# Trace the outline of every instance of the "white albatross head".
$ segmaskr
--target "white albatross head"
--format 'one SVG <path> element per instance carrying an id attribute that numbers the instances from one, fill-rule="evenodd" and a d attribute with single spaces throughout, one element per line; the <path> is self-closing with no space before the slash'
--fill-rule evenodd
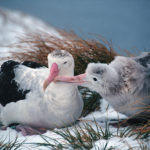
<path id="1" fill-rule="evenodd" d="M 68 52 L 64 50 L 54 50 L 53 52 L 48 55 L 48 68 L 50 69 L 50 73 L 47 79 L 46 79 L 43 84 L 43 88 L 44 92 L 45 90 L 51 82 L 55 81 L 55 78 L 58 76 L 73 76 L 74 74 L 74 60 L 71 54 Z"/>

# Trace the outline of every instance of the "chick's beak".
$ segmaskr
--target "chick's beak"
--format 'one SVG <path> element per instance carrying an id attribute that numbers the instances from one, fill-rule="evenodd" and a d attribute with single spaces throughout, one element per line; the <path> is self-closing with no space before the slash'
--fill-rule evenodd
<path id="1" fill-rule="evenodd" d="M 83 73 L 85 74 L 81 74 L 76 76 L 57 76 L 55 79 L 56 82 L 60 82 L 73 83 L 80 84 L 78 85 L 85 83 L 86 82 L 85 78 L 86 80 L 86 73 Z"/>
<path id="2" fill-rule="evenodd" d="M 44 92 L 45 90 L 50 83 L 54 81 L 55 77 L 57 76 L 59 72 L 58 65 L 55 63 L 53 63 L 50 69 L 50 73 L 47 79 L 46 79 L 43 84 L 43 88 Z"/>

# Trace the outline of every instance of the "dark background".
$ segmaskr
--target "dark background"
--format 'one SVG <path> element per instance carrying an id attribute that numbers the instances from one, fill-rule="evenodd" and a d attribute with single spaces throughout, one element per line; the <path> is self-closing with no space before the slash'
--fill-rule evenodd
<path id="1" fill-rule="evenodd" d="M 42 19 L 44 21 L 58 28 L 69 30 L 73 30 L 82 36 L 86 37 L 90 36 L 89 33 L 99 34 L 103 36 L 108 40 L 112 40 L 112 42 L 116 50 L 119 47 L 123 49 L 127 49 L 134 53 L 136 48 L 142 51 L 150 51 L 150 0 L 0 0 L 0 7 L 23 11 L 24 12 Z"/>

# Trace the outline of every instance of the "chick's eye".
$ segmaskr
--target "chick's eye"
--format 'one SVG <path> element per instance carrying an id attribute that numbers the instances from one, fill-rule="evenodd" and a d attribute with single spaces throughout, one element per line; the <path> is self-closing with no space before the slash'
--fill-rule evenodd
<path id="1" fill-rule="evenodd" d="M 66 61 L 62 64 L 67 64 L 67 61 Z"/>
<path id="2" fill-rule="evenodd" d="M 96 81 L 97 81 L 97 78 L 94 77 L 93 80 Z"/>

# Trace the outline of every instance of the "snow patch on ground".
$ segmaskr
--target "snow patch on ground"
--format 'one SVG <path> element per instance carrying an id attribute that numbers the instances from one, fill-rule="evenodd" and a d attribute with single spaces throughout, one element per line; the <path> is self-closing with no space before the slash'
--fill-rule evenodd
<path id="1" fill-rule="evenodd" d="M 109 126 L 110 133 L 113 133 L 113 136 L 108 139 L 109 140 L 101 139 L 92 144 L 95 146 L 91 149 L 94 150 L 99 148 L 100 149 L 101 149 L 105 147 L 107 144 L 107 149 L 112 147 L 117 149 L 126 150 L 131 148 L 131 147 L 138 150 L 140 148 L 140 144 L 146 144 L 141 140 L 135 140 L 134 137 L 128 137 L 122 138 L 116 135 L 118 134 L 126 128 L 120 128 L 118 132 L 118 129 L 112 126 Z M 104 99 L 102 103 L 105 104 L 106 104 L 100 112 L 100 110 L 89 115 L 87 117 L 81 118 L 81 121 L 79 122 L 80 126 L 83 126 L 82 122 L 83 123 L 84 121 L 88 121 L 91 126 L 96 130 L 95 124 L 94 121 L 96 121 L 97 122 L 99 126 L 101 126 L 104 131 L 106 126 L 105 127 L 106 120 L 109 120 L 109 122 L 113 122 L 115 118 L 116 122 L 117 121 L 119 116 L 120 119 L 124 119 L 126 117 L 123 115 L 118 113 L 110 107 L 107 107 L 108 102 L 107 104 Z M 37 148 L 35 144 L 32 143 L 45 143 L 45 142 L 41 137 L 40 135 L 36 135 L 28 136 L 24 137 L 21 133 L 19 133 L 12 129 L 8 127 L 7 130 L 1 130 L 0 133 L 0 139 L 5 139 L 5 142 L 14 141 L 17 135 L 19 143 L 20 142 L 25 141 L 25 145 L 24 143 L 21 148 L 25 149 L 23 150 L 29 149 L 36 150 Z M 67 143 L 64 139 L 57 134 L 52 131 L 48 131 L 42 136 L 47 136 L 51 138 L 52 139 L 48 141 L 53 144 L 55 139 L 61 143 Z M 46 150 L 50 148 L 47 147 L 38 147 L 38 149 Z M 54 129 L 54 131 L 61 131 L 65 129 L 66 128 L 62 129 Z M 68 128 L 72 132 L 74 128 L 74 126 Z"/>
<path id="2" fill-rule="evenodd" d="M 116 121 L 128 118 L 126 116 L 117 112 L 108 104 L 106 100 L 102 99 L 101 101 L 100 108 L 101 111 L 99 111 L 101 112 L 97 111 L 85 117 L 84 119 L 92 119 L 94 118 L 99 121 L 107 121 L 111 120 L 112 122 L 112 120 Z"/>
<path id="3" fill-rule="evenodd" d="M 139 150 L 140 146 L 139 148 L 139 145 L 141 141 L 135 140 L 134 139 L 130 137 L 124 138 L 116 137 L 114 137 L 108 140 L 105 140 L 103 139 L 96 142 L 95 141 L 95 145 L 92 149 L 92 150 L 96 150 L 96 148 L 101 148 L 101 149 L 103 148 L 104 150 L 104 147 L 108 147 L 106 148 L 109 149 L 113 148 L 117 150 L 128 150 L 130 149 Z"/>

